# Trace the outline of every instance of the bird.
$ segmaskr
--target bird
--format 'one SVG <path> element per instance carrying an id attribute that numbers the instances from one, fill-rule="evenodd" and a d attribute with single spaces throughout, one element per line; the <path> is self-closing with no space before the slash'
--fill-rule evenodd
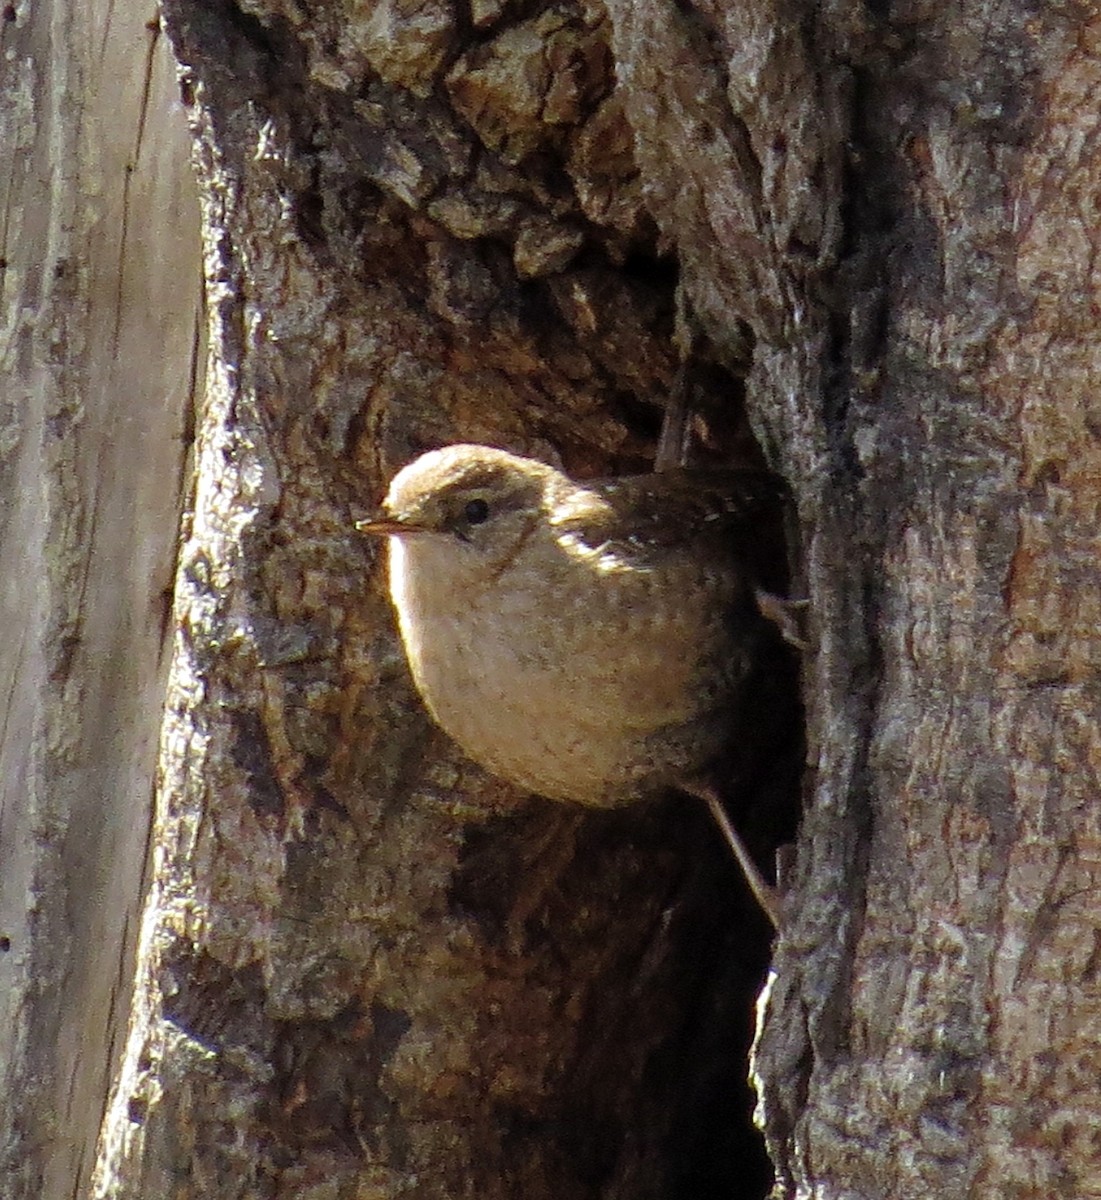
<path id="1" fill-rule="evenodd" d="M 703 797 L 725 833 L 774 927 L 779 922 L 778 899 L 755 867 L 720 805 L 711 775 L 738 734 L 739 711 L 754 706 L 754 664 L 779 638 L 766 613 L 773 594 L 763 589 L 753 546 L 775 513 L 780 494 L 777 479 L 759 470 L 679 469 L 578 483 L 552 465 L 488 446 L 460 444 L 427 451 L 395 474 L 378 515 L 356 523 L 360 532 L 388 539 L 389 589 L 414 684 L 434 720 L 468 756 L 497 777 L 553 800 L 612 808 L 673 787 Z"/>

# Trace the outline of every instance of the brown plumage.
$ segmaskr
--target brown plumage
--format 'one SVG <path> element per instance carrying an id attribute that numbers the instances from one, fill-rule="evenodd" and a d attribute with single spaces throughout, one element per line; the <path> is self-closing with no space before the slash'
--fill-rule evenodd
<path id="1" fill-rule="evenodd" d="M 393 478 L 381 519 L 360 525 L 367 532 L 390 535 L 391 591 L 414 680 L 433 717 L 471 757 L 494 773 L 549 798 L 610 806 L 669 785 L 692 785 L 721 755 L 736 730 L 735 710 L 749 699 L 743 694 L 759 647 L 777 636 L 758 611 L 753 594 L 762 581 L 750 551 L 761 524 L 771 521 L 777 505 L 777 484 L 761 472 L 678 471 L 577 484 L 549 465 L 485 447 L 458 445 L 425 454 Z"/>

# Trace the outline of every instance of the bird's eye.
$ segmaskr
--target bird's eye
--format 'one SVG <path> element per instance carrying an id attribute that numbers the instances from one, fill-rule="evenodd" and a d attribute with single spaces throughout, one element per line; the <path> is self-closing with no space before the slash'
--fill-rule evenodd
<path id="1" fill-rule="evenodd" d="M 490 514 L 489 504 L 483 498 L 476 498 L 469 501 L 464 507 L 464 516 L 468 525 L 478 525 L 485 522 Z"/>

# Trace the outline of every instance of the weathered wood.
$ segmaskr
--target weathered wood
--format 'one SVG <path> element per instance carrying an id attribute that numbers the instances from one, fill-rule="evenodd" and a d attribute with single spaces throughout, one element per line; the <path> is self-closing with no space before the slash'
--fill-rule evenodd
<path id="1" fill-rule="evenodd" d="M 7 1200 L 64 1200 L 87 1193 L 99 1129 L 126 1026 L 166 668 L 164 655 L 178 518 L 188 473 L 186 432 L 197 367 L 201 284 L 196 199 L 173 65 L 149 20 L 154 9 L 65 1 L 7 6 L 2 14 L 3 86 L 0 90 L 0 153 L 4 191 L 0 277 L 3 298 L 0 421 L 0 694 L 4 698 L 0 749 L 0 1130 L 0 1191 Z"/>
<path id="2" fill-rule="evenodd" d="M 589 817 L 518 797 L 474 772 L 425 722 L 406 683 L 373 559 L 349 528 L 391 472 L 425 447 L 464 437 L 557 457 L 576 474 L 644 464 L 681 345 L 690 349 L 716 456 L 740 442 L 740 395 L 766 453 L 791 483 L 798 510 L 797 577 L 812 602 L 805 682 L 810 769 L 797 865 L 756 1054 L 761 1114 L 784 1193 L 838 1198 L 1092 1195 L 1095 1175 L 1095 909 L 1098 628 L 1096 272 L 1098 28 L 1088 8 L 765 3 L 447 4 L 227 5 L 168 0 L 165 15 L 185 70 L 204 183 L 215 368 L 203 421 L 195 518 L 183 556 L 156 869 L 134 1031 L 101 1175 L 105 1195 L 648 1196 L 724 1194 L 737 1169 L 689 1177 L 684 1126 L 715 1111 L 693 1014 L 725 1018 L 736 992 L 712 952 L 736 958 L 744 930 L 721 925 L 722 865 L 676 806 Z"/>

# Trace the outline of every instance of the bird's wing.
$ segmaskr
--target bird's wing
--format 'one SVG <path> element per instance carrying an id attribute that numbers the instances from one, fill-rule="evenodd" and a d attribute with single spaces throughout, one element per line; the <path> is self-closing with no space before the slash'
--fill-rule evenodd
<path id="1" fill-rule="evenodd" d="M 559 537 L 603 564 L 605 569 L 649 570 L 702 559 L 746 583 L 782 593 L 786 587 L 786 560 L 783 531 L 785 488 L 780 478 L 762 471 L 694 469 L 686 468 L 656 474 L 600 480 L 579 485 L 555 522 Z"/>

